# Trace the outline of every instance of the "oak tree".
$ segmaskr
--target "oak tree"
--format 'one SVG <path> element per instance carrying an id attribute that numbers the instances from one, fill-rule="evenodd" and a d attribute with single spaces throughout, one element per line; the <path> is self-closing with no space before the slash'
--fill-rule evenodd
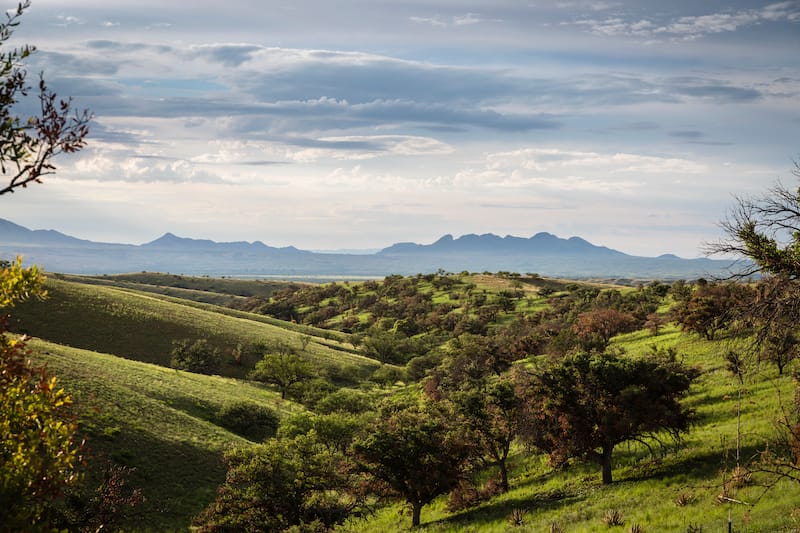
<path id="1" fill-rule="evenodd" d="M 677 437 L 689 427 L 693 412 L 679 403 L 698 374 L 698 370 L 682 365 L 673 352 L 656 354 L 649 358 L 635 359 L 608 353 L 579 353 L 530 374 L 523 372 L 518 373 L 519 386 L 526 399 L 525 423 L 521 429 L 524 439 L 550 455 L 552 462 L 559 464 L 573 457 L 586 458 L 601 465 L 603 483 L 612 483 L 612 454 L 616 446 L 627 441 L 638 441 L 650 446 L 650 442 L 660 442 L 663 436 Z"/>
<path id="2" fill-rule="evenodd" d="M 412 398 L 408 400 L 390 399 L 381 406 L 379 417 L 368 433 L 354 442 L 353 448 L 358 465 L 377 482 L 388 493 L 403 498 L 412 508 L 412 527 L 420 526 L 421 509 L 438 496 L 450 492 L 464 476 L 474 451 L 472 440 L 468 436 L 455 413 L 445 401 L 434 402 Z"/>

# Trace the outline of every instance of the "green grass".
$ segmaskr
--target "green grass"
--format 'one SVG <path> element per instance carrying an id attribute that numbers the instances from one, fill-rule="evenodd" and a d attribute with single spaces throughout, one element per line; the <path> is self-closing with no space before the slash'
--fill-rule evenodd
<path id="1" fill-rule="evenodd" d="M 99 353 L 67 347 L 32 338 L 29 343 L 34 363 L 46 365 L 50 373 L 57 376 L 59 385 L 72 395 L 82 434 L 86 437 L 90 461 L 100 462 L 96 457 L 108 457 L 119 463 L 135 468 L 130 480 L 131 485 L 142 489 L 147 501 L 136 509 L 137 521 L 129 526 L 136 529 L 144 524 L 151 530 L 185 530 L 191 518 L 214 499 L 217 487 L 224 480 L 225 470 L 221 460 L 223 452 L 231 447 L 246 445 L 250 442 L 216 425 L 216 414 L 223 404 L 230 401 L 247 401 L 271 407 L 282 416 L 300 410 L 297 405 L 280 399 L 278 393 L 253 383 L 229 378 L 188 373 Z"/>
<path id="2" fill-rule="evenodd" d="M 110 287 L 65 281 L 51 278 L 47 282 L 48 298 L 44 301 L 31 301 L 15 307 L 12 326 L 14 330 L 65 345 L 113 354 L 136 360 L 168 366 L 173 342 L 184 338 L 205 338 L 228 353 L 239 344 L 247 346 L 257 343 L 273 343 L 280 340 L 300 349 L 302 336 L 318 332 L 314 330 L 290 330 L 282 327 L 285 323 L 257 315 L 169 297 Z M 378 368 L 380 363 L 354 353 L 351 346 L 330 338 L 314 337 L 302 354 L 318 368 L 340 374 L 348 374 L 354 379 L 363 378 Z M 233 377 L 244 377 L 260 356 L 252 353 L 241 365 L 226 364 L 221 373 Z"/>
<path id="3" fill-rule="evenodd" d="M 203 303 L 133 289 L 52 279 L 48 283 L 49 301 L 27 303 L 14 310 L 14 319 L 31 333 L 59 344 L 37 340 L 31 342 L 36 361 L 44 362 L 74 396 L 81 423 L 91 449 L 136 468 L 132 482 L 143 488 L 149 501 L 137 513 L 150 530 L 186 530 L 189 520 L 214 498 L 215 490 L 224 477 L 223 451 L 248 442 L 216 425 L 215 414 L 226 400 L 246 400 L 268 405 L 286 415 L 299 407 L 279 400 L 274 390 L 230 377 L 201 376 L 164 368 L 173 339 L 202 336 L 223 347 L 249 342 L 283 340 L 299 348 L 301 335 L 312 335 L 306 356 L 319 368 L 347 368 L 356 376 L 368 376 L 380 364 L 353 353 L 346 336 Z M 644 330 L 616 337 L 611 343 L 634 357 L 647 353 L 652 345 L 675 348 L 685 362 L 703 371 L 685 403 L 697 411 L 696 423 L 680 444 L 653 456 L 641 444 L 619 445 L 614 452 L 614 484 L 603 486 L 597 465 L 575 461 L 566 468 L 553 471 L 546 458 L 516 445 L 511 456 L 511 491 L 471 509 L 451 514 L 443 497 L 422 510 L 423 531 L 452 532 L 550 531 L 551 524 L 558 523 L 568 532 L 625 531 L 634 523 L 648 532 L 685 531 L 691 524 L 707 532 L 726 531 L 729 512 L 736 532 L 786 531 L 795 526 L 791 515 L 800 505 L 800 483 L 782 481 L 766 494 L 760 485 L 770 480 L 757 474 L 752 485 L 737 488 L 728 495 L 745 503 L 720 503 L 717 499 L 735 464 L 738 382 L 725 368 L 723 355 L 730 347 L 726 339 L 710 342 L 668 326 L 655 336 Z M 764 366 L 747 376 L 742 391 L 741 444 L 743 461 L 766 447 L 775 434 L 783 404 L 790 405 L 795 386 L 790 377 L 778 376 L 773 367 Z M 380 507 L 374 515 L 347 523 L 345 531 L 406 531 L 411 520 L 401 503 Z M 472 277 L 481 290 L 497 291 L 510 287 L 510 281 Z M 620 511 L 626 524 L 623 528 L 609 528 L 601 521 L 609 510 Z M 519 302 L 518 310 L 539 309 L 544 302 L 534 292 Z M 252 360 L 239 367 L 229 365 L 224 369 L 229 376 L 243 376 Z M 520 511 L 524 525 L 511 528 L 509 515 Z M 163 365 L 158 366 L 94 352 L 106 352 Z M 435 292 L 435 299 L 450 298 L 443 292 Z M 689 499 L 684 506 L 675 503 L 681 496 Z M 93 349 L 87 351 L 60 345 Z"/>
<path id="4" fill-rule="evenodd" d="M 724 367 L 722 356 L 729 346 L 723 341 L 709 342 L 671 327 L 654 337 L 644 330 L 616 338 L 614 343 L 633 356 L 647 352 L 652 344 L 675 348 L 688 364 L 699 366 L 703 373 L 685 402 L 697 412 L 696 424 L 678 445 L 654 456 L 643 446 L 635 443 L 617 446 L 614 458 L 614 483 L 608 487 L 601 484 L 598 465 L 576 461 L 566 469 L 553 471 L 545 459 L 518 446 L 512 456 L 511 491 L 474 508 L 456 513 L 447 512 L 444 496 L 422 511 L 423 532 L 496 532 L 515 531 L 546 532 L 554 522 L 562 525 L 567 532 L 627 531 L 631 524 L 639 524 L 646 532 L 685 531 L 690 525 L 702 527 L 705 532 L 727 531 L 727 520 L 730 511 L 734 531 L 764 532 L 796 530 L 792 514 L 800 505 L 800 482 L 782 481 L 766 493 L 763 486 L 772 479 L 765 475 L 754 475 L 752 484 L 733 490 L 728 496 L 746 503 L 720 503 L 717 498 L 722 492 L 724 479 L 729 479 L 735 464 L 737 425 L 737 381 Z M 762 367 L 759 373 L 747 376 L 743 389 L 741 445 L 743 462 L 765 447 L 775 435 L 777 425 L 783 414 L 781 403 L 790 404 L 794 388 L 791 378 L 778 376 L 774 368 Z M 407 529 L 410 519 L 405 506 L 399 503 L 383 508 L 371 518 L 349 522 L 347 531 L 394 531 Z M 618 510 L 624 516 L 625 528 L 609 528 L 601 521 L 608 510 Z M 512 528 L 508 517 L 517 510 L 523 512 L 524 525 Z M 691 502 L 682 506 L 675 503 L 683 495 L 691 496 Z"/>

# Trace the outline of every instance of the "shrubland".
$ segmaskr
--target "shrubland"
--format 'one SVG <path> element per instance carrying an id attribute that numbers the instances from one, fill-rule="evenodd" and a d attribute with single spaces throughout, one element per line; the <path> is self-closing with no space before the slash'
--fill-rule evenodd
<path id="1" fill-rule="evenodd" d="M 276 511 L 241 516 L 249 529 L 334 527 L 355 531 L 404 530 L 416 519 L 429 530 L 544 530 L 593 531 L 617 520 L 651 531 L 717 530 L 725 525 L 729 510 L 735 525 L 772 529 L 790 526 L 798 485 L 768 473 L 762 452 L 790 454 L 792 439 L 781 422 L 793 412 L 792 359 L 779 374 L 777 366 L 748 357 L 739 372 L 732 369 L 729 353 L 741 346 L 740 318 L 728 317 L 711 339 L 683 318 L 683 305 L 710 292 L 717 282 L 648 283 L 633 287 L 604 286 L 527 276 L 438 273 L 434 275 L 283 289 L 251 309 L 264 312 L 275 302 L 292 302 L 294 321 L 118 287 L 49 279 L 50 300 L 22 304 L 14 317 L 31 335 L 54 338 L 58 344 L 33 341 L 34 355 L 57 374 L 76 399 L 79 426 L 91 448 L 128 472 L 128 487 L 139 489 L 145 500 L 129 510 L 157 529 L 194 526 L 209 531 L 227 530 L 220 517 L 248 509 L 293 509 L 287 522 L 274 523 Z M 147 349 L 155 333 L 103 340 L 106 352 L 124 345 L 126 358 L 79 350 L 84 342 L 96 351 L 98 341 L 80 330 L 80 323 L 54 325 L 31 310 L 46 312 L 48 305 L 102 328 L 117 320 L 139 329 L 156 315 L 157 333 L 176 332 L 157 342 L 164 354 L 155 359 Z M 224 360 L 218 370 L 229 378 L 170 369 L 170 354 L 179 339 L 217 344 Z M 292 501 L 276 502 L 256 474 L 266 467 L 291 477 L 302 462 L 302 477 L 318 479 Z M 427 301 L 410 323 L 394 306 Z M 258 345 L 260 350 L 234 364 L 235 346 Z M 314 470 L 323 462 L 336 470 Z M 225 485 L 226 469 L 236 484 Z M 604 454 L 603 438 L 608 438 L 610 453 Z"/>

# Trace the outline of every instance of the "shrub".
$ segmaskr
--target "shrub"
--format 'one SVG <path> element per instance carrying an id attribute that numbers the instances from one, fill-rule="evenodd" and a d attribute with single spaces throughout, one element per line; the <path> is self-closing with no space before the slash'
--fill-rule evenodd
<path id="1" fill-rule="evenodd" d="M 220 349 L 211 345 L 207 339 L 199 339 L 192 341 L 192 339 L 185 339 L 173 342 L 173 347 L 171 354 L 170 366 L 175 369 L 198 373 L 209 374 L 213 374 L 218 371 L 223 361 L 223 356 Z"/>
<path id="2" fill-rule="evenodd" d="M 217 416 L 219 425 L 241 436 L 254 441 L 262 441 L 276 434 L 280 420 L 276 413 L 271 408 L 252 402 L 238 401 L 225 404 L 220 408 Z"/>

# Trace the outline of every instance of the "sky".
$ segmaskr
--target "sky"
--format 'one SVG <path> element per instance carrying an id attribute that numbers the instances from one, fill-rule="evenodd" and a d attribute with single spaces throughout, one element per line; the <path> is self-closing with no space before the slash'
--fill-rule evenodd
<path id="1" fill-rule="evenodd" d="M 53 229 L 88 240 L 142 244 L 170 231 L 178 236 L 226 241 L 255 241 L 310 250 L 377 249 L 402 241 L 429 243 L 446 234 L 490 233 L 526 237 L 545 231 L 563 237 L 575 236 L 634 255 L 701 257 L 703 243 L 719 238 L 719 223 L 738 196 L 758 195 L 779 180 L 794 187 L 793 166 L 800 154 L 800 2 L 614 0 L 435 0 L 276 0 L 272 1 L 34 0 L 6 47 L 27 43 L 39 48 L 26 65 L 33 82 L 41 71 L 52 89 L 95 114 L 86 149 L 54 160 L 58 172 L 41 184 L 0 198 L 0 217 L 33 229 Z"/>

